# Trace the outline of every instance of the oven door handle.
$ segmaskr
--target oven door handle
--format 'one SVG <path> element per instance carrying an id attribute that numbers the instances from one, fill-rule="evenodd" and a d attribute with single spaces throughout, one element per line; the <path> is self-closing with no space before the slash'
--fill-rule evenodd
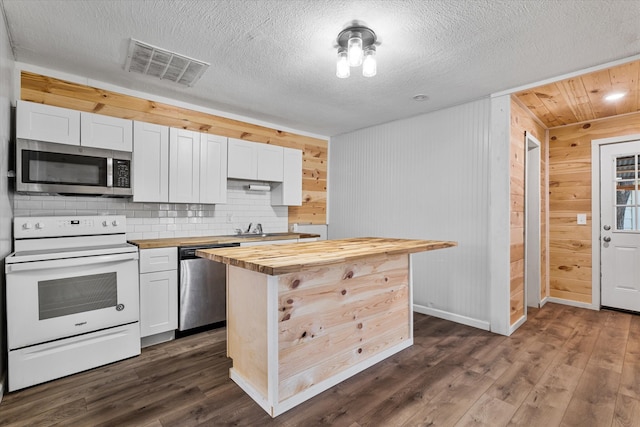
<path id="1" fill-rule="evenodd" d="M 134 260 L 138 259 L 138 252 L 128 252 L 130 253 L 104 255 L 61 259 L 11 264 L 6 264 L 6 274 L 23 271 L 30 271 L 46 269 L 73 267 L 81 267 L 89 265 L 93 265 Z"/>

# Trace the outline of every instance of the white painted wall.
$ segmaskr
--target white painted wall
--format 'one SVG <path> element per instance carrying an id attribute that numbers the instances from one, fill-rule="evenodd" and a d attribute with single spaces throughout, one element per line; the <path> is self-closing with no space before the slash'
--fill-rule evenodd
<path id="1" fill-rule="evenodd" d="M 458 241 L 458 247 L 413 255 L 414 276 L 414 302 L 415 310 L 489 330 L 490 312 L 490 235 L 489 231 L 490 217 L 490 123 L 491 99 L 485 99 L 463 105 L 338 136 L 331 138 L 329 186 L 329 238 L 372 236 L 448 240 Z M 508 164 L 506 172 L 508 187 Z"/>
<path id="2" fill-rule="evenodd" d="M 4 14 L 4 10 L 0 6 L 0 154 L 0 201 L 0 259 L 4 259 L 11 251 L 11 232 L 12 206 L 11 193 L 8 188 L 7 174 L 9 166 L 9 145 L 11 134 L 11 108 L 14 97 L 13 90 L 13 74 L 14 60 L 9 41 Z M 4 303 L 5 288 L 4 269 L 0 275 L 0 401 L 2 397 L 4 388 L 6 357 L 7 351 L 6 347 Z"/>

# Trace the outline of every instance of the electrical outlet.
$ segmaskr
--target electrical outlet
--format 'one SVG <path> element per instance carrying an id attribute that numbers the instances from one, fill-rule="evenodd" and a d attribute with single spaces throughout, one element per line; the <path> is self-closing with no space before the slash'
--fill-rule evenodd
<path id="1" fill-rule="evenodd" d="M 577 224 L 580 225 L 586 225 L 587 223 L 587 214 L 583 213 L 581 214 L 577 214 Z"/>

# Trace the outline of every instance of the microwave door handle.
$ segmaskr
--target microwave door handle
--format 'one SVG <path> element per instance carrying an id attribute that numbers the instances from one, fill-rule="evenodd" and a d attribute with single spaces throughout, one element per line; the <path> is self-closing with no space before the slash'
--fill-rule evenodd
<path id="1" fill-rule="evenodd" d="M 113 187 L 113 158 L 109 157 L 108 159 L 107 157 L 107 187 Z"/>
<path id="2" fill-rule="evenodd" d="M 6 264 L 5 268 L 6 274 L 24 271 L 29 271 L 60 268 L 85 266 L 127 261 L 138 259 L 138 252 L 128 252 L 130 253 L 104 255 L 88 257 L 84 257 L 42 261 L 11 264 Z"/>

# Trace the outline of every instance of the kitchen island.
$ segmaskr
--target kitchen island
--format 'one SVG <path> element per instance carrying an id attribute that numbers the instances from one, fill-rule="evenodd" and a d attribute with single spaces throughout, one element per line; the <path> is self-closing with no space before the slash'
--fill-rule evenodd
<path id="1" fill-rule="evenodd" d="M 227 264 L 227 355 L 234 360 L 229 376 L 266 411 L 274 417 L 386 358 L 412 345 L 413 329 L 411 266 L 410 254 L 455 246 L 455 242 L 443 241 L 377 238 L 354 238 L 291 244 L 197 250 L 198 256 Z"/>

